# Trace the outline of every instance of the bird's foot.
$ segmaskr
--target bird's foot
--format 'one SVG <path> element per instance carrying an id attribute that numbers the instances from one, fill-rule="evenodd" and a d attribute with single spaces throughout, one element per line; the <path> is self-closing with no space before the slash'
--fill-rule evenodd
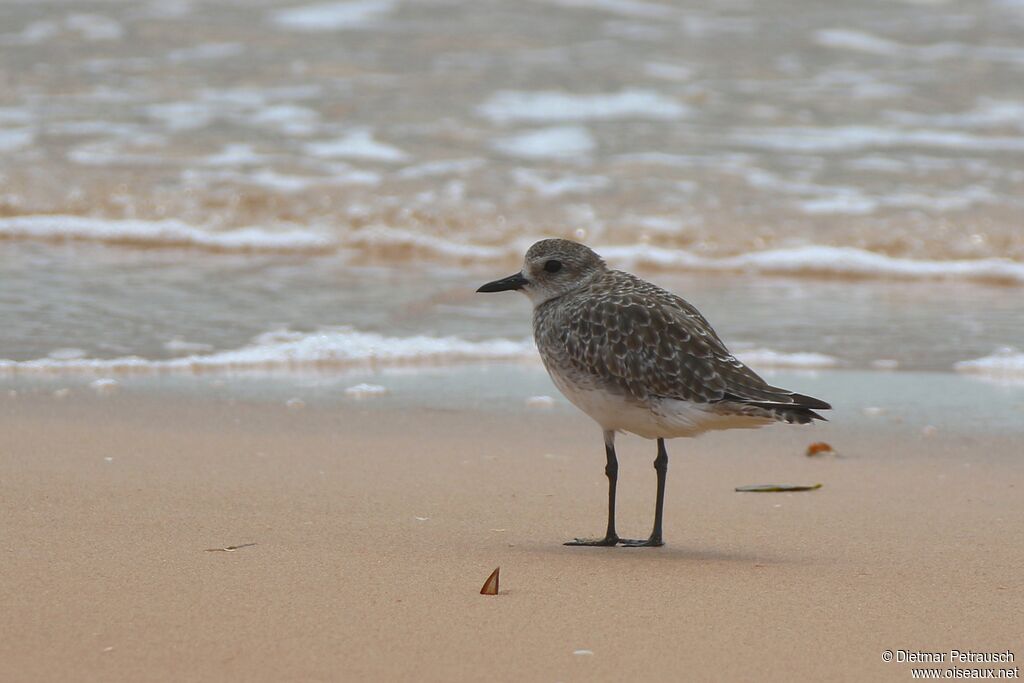
<path id="1" fill-rule="evenodd" d="M 619 542 L 623 547 L 659 547 L 664 545 L 663 540 L 659 537 L 653 537 L 653 536 L 647 539 L 620 539 Z"/>
<path id="2" fill-rule="evenodd" d="M 606 537 L 599 539 L 594 539 L 576 538 L 571 541 L 565 542 L 564 545 L 569 546 L 611 547 L 617 545 L 621 540 L 615 535 L 606 535 Z"/>

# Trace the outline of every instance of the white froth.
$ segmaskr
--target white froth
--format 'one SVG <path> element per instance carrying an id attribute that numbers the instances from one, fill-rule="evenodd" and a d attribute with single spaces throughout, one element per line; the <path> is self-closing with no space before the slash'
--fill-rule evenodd
<path id="1" fill-rule="evenodd" d="M 510 156 L 531 159 L 553 159 L 586 156 L 596 148 L 596 142 L 588 130 L 580 126 L 559 126 L 530 131 L 494 140 L 493 147 L 497 151 Z"/>
<path id="2" fill-rule="evenodd" d="M 903 192 L 877 196 L 866 195 L 856 188 L 836 188 L 835 191 L 813 199 L 801 201 L 798 206 L 805 214 L 840 214 L 859 215 L 868 214 L 882 208 L 918 209 L 934 213 L 964 210 L 979 203 L 997 201 L 996 197 L 989 189 L 979 186 L 968 186 L 953 192 L 936 195 L 920 193 Z"/>
<path id="3" fill-rule="evenodd" d="M 977 374 L 999 379 L 1018 381 L 1024 381 L 1024 353 L 1012 347 L 1005 347 L 988 356 L 976 359 L 958 362 L 954 364 L 954 369 L 959 372 Z"/>
<path id="4" fill-rule="evenodd" d="M 478 108 L 478 113 L 496 123 L 527 122 L 541 123 L 546 122 L 629 119 L 675 120 L 685 116 L 689 109 L 672 98 L 648 90 L 625 90 L 618 93 L 586 94 L 574 94 L 557 91 L 524 92 L 520 91 L 499 91 Z"/>
<path id="5" fill-rule="evenodd" d="M 352 0 L 345 2 L 336 2 L 302 6 L 275 11 L 271 15 L 271 20 L 280 26 L 294 30 L 314 32 L 335 31 L 365 28 L 392 11 L 399 4 L 394 0 Z"/>
<path id="6" fill-rule="evenodd" d="M 537 357 L 533 340 L 514 341 L 505 339 L 471 341 L 456 337 L 413 336 L 409 337 L 393 337 L 346 328 L 336 328 L 313 333 L 278 330 L 259 335 L 249 344 L 238 349 L 160 360 L 131 357 L 108 359 L 83 358 L 66 360 L 42 359 L 27 361 L 0 360 L 0 373 L 12 374 L 29 373 L 157 373 L 168 372 L 191 373 L 258 370 L 267 371 L 291 371 L 312 369 L 388 365 L 425 365 L 482 360 L 520 360 Z"/>
<path id="7" fill-rule="evenodd" d="M 512 177 L 516 184 L 529 189 L 541 197 L 549 198 L 572 194 L 589 194 L 606 188 L 611 185 L 610 179 L 604 176 L 563 174 L 544 172 L 526 168 L 518 168 L 512 170 Z"/>
<path id="8" fill-rule="evenodd" d="M 401 179 L 415 179 L 465 173 L 480 168 L 486 164 L 485 160 L 478 158 L 467 158 L 463 159 L 438 160 L 405 167 L 395 173 L 395 177 Z"/>
<path id="9" fill-rule="evenodd" d="M 91 382 L 89 386 L 100 396 L 108 396 L 117 393 L 120 389 L 120 384 L 116 379 L 108 378 L 102 378 Z"/>
<path id="10" fill-rule="evenodd" d="M 551 409 L 555 404 L 555 399 L 548 395 L 529 396 L 525 400 L 525 405 L 530 408 L 539 409 Z"/>
<path id="11" fill-rule="evenodd" d="M 173 220 L 154 221 L 136 220 L 115 220 L 69 215 L 27 215 L 0 219 L 0 238 L 15 239 L 34 239 L 54 241 L 74 240 L 156 247 L 189 247 L 220 251 L 280 251 L 289 252 L 320 251 L 334 248 L 337 244 L 330 236 L 302 229 L 294 229 L 277 232 L 254 227 L 220 231 L 212 231 Z"/>
<path id="12" fill-rule="evenodd" d="M 493 247 L 473 244 L 465 240 L 451 240 L 415 231 L 378 225 L 371 225 L 349 234 L 344 241 L 347 246 L 356 246 L 371 250 L 413 250 L 419 253 L 433 254 L 441 257 L 479 260 L 494 260 L 512 253 L 512 248 Z"/>
<path id="13" fill-rule="evenodd" d="M 855 151 L 876 148 L 932 148 L 946 150 L 963 150 L 993 152 L 1024 152 L 1024 137 L 984 136 L 947 130 L 903 129 L 868 126 L 841 126 L 837 127 L 783 127 L 739 130 L 730 135 L 734 142 L 757 148 L 794 153 L 831 153 Z"/>
<path id="14" fill-rule="evenodd" d="M 150 117 L 159 121 L 170 131 L 184 131 L 201 129 L 210 124 L 216 116 L 216 109 L 210 103 L 187 101 L 179 101 L 154 104 L 147 107 L 146 112 Z"/>
<path id="15" fill-rule="evenodd" d="M 384 395 L 388 393 L 388 389 L 384 386 L 365 383 L 361 383 L 349 387 L 345 389 L 345 394 L 352 397 L 359 398 L 366 398 Z"/>
<path id="16" fill-rule="evenodd" d="M 759 348 L 734 352 L 734 356 L 745 364 L 757 367 L 780 368 L 802 368 L 806 369 L 831 368 L 839 365 L 839 360 L 835 357 L 824 354 L 812 352 L 781 352 L 768 349 Z"/>
<path id="17" fill-rule="evenodd" d="M 564 7 L 588 10 L 596 10 L 620 16 L 633 18 L 662 19 L 668 18 L 674 15 L 675 10 L 668 5 L 641 1 L 643 0 L 548 0 L 553 4 Z"/>
<path id="18" fill-rule="evenodd" d="M 775 274 L 810 274 L 864 277 L 888 277 L 906 279 L 960 279 L 1010 282 L 1024 285 L 1024 263 L 1000 258 L 936 261 L 892 257 L 856 248 L 813 245 L 748 253 L 730 257 L 714 258 L 700 256 L 687 251 L 667 249 L 646 245 L 598 248 L 599 252 L 610 260 L 627 266 L 638 264 L 660 267 L 712 271 L 744 271 Z"/>
<path id="19" fill-rule="evenodd" d="M 904 111 L 890 111 L 885 113 L 885 117 L 895 123 L 906 126 L 926 126 L 946 128 L 964 128 L 979 129 L 1009 127 L 1024 130 L 1024 102 L 1013 100 L 1003 100 L 983 97 L 978 99 L 973 108 L 959 112 L 937 112 L 924 113 Z"/>
<path id="20" fill-rule="evenodd" d="M 0 129 L 0 152 L 8 152 L 17 150 L 28 146 L 35 140 L 35 132 L 29 128 L 9 128 L 7 129 Z"/>
<path id="21" fill-rule="evenodd" d="M 406 161 L 409 157 L 405 152 L 394 146 L 375 140 L 370 129 L 357 129 L 338 139 L 309 143 L 304 147 L 308 154 L 324 158 L 350 158 L 393 163 Z"/>
<path id="22" fill-rule="evenodd" d="M 892 56 L 901 54 L 907 46 L 864 32 L 846 29 L 822 29 L 815 32 L 814 37 L 816 43 L 822 46 L 837 49 L 843 49 L 879 55 Z"/>
<path id="23" fill-rule="evenodd" d="M 251 165 L 262 163 L 265 159 L 264 155 L 257 153 L 251 144 L 236 143 L 226 145 L 218 152 L 214 154 L 206 156 L 203 160 L 203 165 L 214 166 L 231 166 L 233 167 Z"/>
<path id="24" fill-rule="evenodd" d="M 848 192 L 837 192 L 831 196 L 818 198 L 802 201 L 798 204 L 802 212 L 809 214 L 836 214 L 859 215 L 869 214 L 875 211 L 879 206 L 879 202 L 872 198 L 865 196 L 858 191 L 852 190 Z"/>
<path id="25" fill-rule="evenodd" d="M 298 136 L 310 135 L 316 131 L 320 120 L 320 114 L 310 108 L 288 103 L 283 103 L 260 108 L 247 119 L 250 124 L 275 130 L 285 135 Z"/>
<path id="26" fill-rule="evenodd" d="M 916 45 L 894 41 L 868 33 L 849 29 L 821 29 L 814 33 L 815 42 L 824 47 L 851 51 L 891 58 L 898 58 L 924 62 L 931 62 L 954 59 L 972 59 L 1003 63 L 1024 63 L 1024 48 L 1004 46 L 982 45 L 971 45 L 955 42 L 948 42 Z"/>

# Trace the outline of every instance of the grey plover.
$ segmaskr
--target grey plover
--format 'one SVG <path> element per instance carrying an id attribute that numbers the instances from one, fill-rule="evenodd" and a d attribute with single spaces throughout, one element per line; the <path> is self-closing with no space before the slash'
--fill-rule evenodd
<path id="1" fill-rule="evenodd" d="M 662 521 L 668 459 L 665 438 L 692 437 L 711 430 L 758 427 L 777 421 L 802 424 L 825 419 L 814 411 L 832 407 L 825 401 L 771 386 L 733 356 L 700 312 L 683 299 L 633 275 L 609 268 L 600 256 L 585 245 L 562 239 L 545 239 L 534 244 L 526 254 L 522 271 L 482 286 L 477 292 L 522 291 L 532 301 L 534 336 L 541 358 L 556 387 L 574 404 L 599 424 L 604 436 L 608 490 L 608 517 L 605 538 L 569 540 L 568 546 L 663 546 Z M 614 445 L 616 432 L 628 432 L 657 441 L 657 493 L 653 531 L 646 540 L 621 539 L 616 533 L 615 504 L 618 465 Z"/>

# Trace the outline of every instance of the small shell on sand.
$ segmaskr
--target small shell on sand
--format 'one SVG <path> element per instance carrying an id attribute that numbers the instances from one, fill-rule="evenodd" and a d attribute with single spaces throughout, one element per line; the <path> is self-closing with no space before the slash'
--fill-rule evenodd
<path id="1" fill-rule="evenodd" d="M 346 395 L 357 398 L 363 398 L 383 395 L 388 393 L 388 389 L 382 386 L 369 384 L 365 383 L 361 383 L 347 388 L 345 392 Z"/>
<path id="2" fill-rule="evenodd" d="M 106 378 L 102 378 L 91 382 L 89 386 L 100 396 L 108 396 L 116 394 L 120 389 L 120 382 L 114 379 Z"/>

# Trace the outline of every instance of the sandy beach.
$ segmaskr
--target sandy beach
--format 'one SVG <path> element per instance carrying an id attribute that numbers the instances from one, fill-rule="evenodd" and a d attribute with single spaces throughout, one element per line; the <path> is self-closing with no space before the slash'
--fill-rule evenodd
<path id="1" fill-rule="evenodd" d="M 1024 1 L 714 2 L 652 0 L 447 2 L 390 0 L 0 1 L 0 666 L 0 683 L 603 681 L 906 681 L 914 676 L 908 653 L 946 653 L 936 676 L 958 678 L 971 669 L 1015 669 L 1024 657 L 1024 296 Z M 478 294 L 481 285 L 517 272 L 531 244 L 546 237 L 580 241 L 618 268 L 687 299 L 735 357 L 772 384 L 831 403 L 827 423 L 715 434 L 670 442 L 663 548 L 570 548 L 563 541 L 605 532 L 607 487 L 601 431 L 561 396 L 540 363 L 529 302 L 517 294 Z M 619 436 L 618 534 L 646 539 L 655 510 L 655 442 Z M 1014 653 L 1012 662 L 951 662 L 950 651 Z M 822 486 L 799 493 L 740 493 L 736 487 L 773 483 Z M 661 368 L 639 393 L 685 398 L 697 376 L 653 394 Z M 600 327 L 649 340 L 655 329 L 603 321 Z M 494 568 L 501 567 L 499 595 L 478 593 Z M 839 455 L 805 456 L 812 442 L 830 442 Z M 667 347 L 659 331 L 658 359 L 690 352 Z M 544 272 L 560 272 L 563 259 L 544 259 Z"/>
<path id="2" fill-rule="evenodd" d="M 0 537 L 4 556 L 0 597 L 0 679 L 8 681 L 626 680 L 908 680 L 911 664 L 882 662 L 884 650 L 1019 651 L 1023 631 L 1020 528 L 1024 466 L 1015 456 L 1020 432 L 923 431 L 913 420 L 858 416 L 808 428 L 777 428 L 670 442 L 665 548 L 566 548 L 561 541 L 603 529 L 605 491 L 599 435 L 589 420 L 566 409 L 531 411 L 517 403 L 469 409 L 324 402 L 290 410 L 280 403 L 127 391 L 103 398 L 77 389 L 64 399 L 25 390 L 3 398 Z M 654 494 L 653 443 L 625 437 L 620 446 L 620 533 L 647 534 Z M 809 493 L 741 494 L 735 486 L 771 482 L 824 484 Z M 494 567 L 501 566 L 501 594 L 482 597 L 479 586 Z M 808 459 L 804 448 L 818 439 L 830 442 L 842 455 Z M 233 553 L 207 550 L 251 543 Z M 842 372 L 827 381 L 843 385 Z"/>

